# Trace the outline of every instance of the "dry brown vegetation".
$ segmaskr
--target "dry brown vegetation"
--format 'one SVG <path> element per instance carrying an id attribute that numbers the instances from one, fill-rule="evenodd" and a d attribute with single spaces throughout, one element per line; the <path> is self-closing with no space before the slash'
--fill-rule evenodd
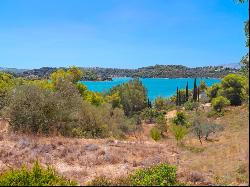
<path id="1" fill-rule="evenodd" d="M 0 172 L 10 168 L 15 168 L 19 167 L 23 164 L 31 165 L 37 158 L 44 166 L 48 164 L 54 166 L 56 170 L 66 177 L 76 180 L 79 184 L 83 185 L 98 175 L 113 178 L 125 175 L 137 168 L 145 167 L 162 162 L 166 162 L 177 166 L 179 180 L 191 184 L 198 184 L 209 185 L 222 184 L 233 185 L 247 184 L 249 180 L 248 166 L 249 164 L 249 141 L 248 137 L 249 131 L 249 125 L 248 121 L 249 115 L 247 106 L 241 106 L 239 107 L 229 107 L 223 117 L 211 119 L 225 127 L 223 132 L 217 133 L 210 137 L 209 141 L 204 141 L 203 145 L 200 145 L 199 140 L 190 135 L 185 138 L 184 143 L 185 146 L 177 147 L 174 137 L 170 134 L 163 139 L 156 143 L 148 137 L 149 131 L 155 124 L 143 125 L 143 131 L 135 137 L 130 137 L 125 141 L 109 139 L 84 139 L 57 137 L 42 137 L 7 133 L 1 130 L 0 145 Z M 174 117 L 175 111 L 169 114 L 168 118 Z M 0 128 L 4 129 L 3 124 Z"/>

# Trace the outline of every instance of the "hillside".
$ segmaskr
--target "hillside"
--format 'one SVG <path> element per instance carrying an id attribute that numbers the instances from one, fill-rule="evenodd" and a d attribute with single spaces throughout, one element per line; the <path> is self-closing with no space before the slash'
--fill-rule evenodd
<path id="1" fill-rule="evenodd" d="M 221 66 L 212 66 L 202 67 L 190 68 L 185 66 L 179 65 L 154 65 L 156 66 L 151 66 L 134 69 L 128 69 L 106 68 L 101 68 L 97 67 L 91 68 L 82 68 L 86 73 L 83 80 L 105 80 L 109 78 L 116 77 L 131 77 L 152 78 L 174 78 L 201 77 L 220 78 L 225 76 L 230 73 L 234 73 L 240 70 L 236 68 L 225 67 Z M 29 78 L 48 78 L 50 74 L 59 68 L 46 67 L 38 69 L 34 69 L 25 71 L 25 70 L 16 70 L 7 69 L 16 74 L 16 76 L 24 77 Z M 1 70 L 5 72 L 5 69 Z M 62 68 L 65 69 L 67 68 Z"/>
<path id="2" fill-rule="evenodd" d="M 6 169 L 19 167 L 23 164 L 31 164 L 36 158 L 44 165 L 49 164 L 56 168 L 62 175 L 75 180 L 82 185 L 89 181 L 97 176 L 104 176 L 114 178 L 125 175 L 138 168 L 145 167 L 162 162 L 166 162 L 177 166 L 178 179 L 188 184 L 197 185 L 239 185 L 248 183 L 248 160 L 249 150 L 248 145 L 249 141 L 248 136 L 249 131 L 248 114 L 246 106 L 230 107 L 225 111 L 225 116 L 211 119 L 224 126 L 225 130 L 223 132 L 214 134 L 210 139 L 201 146 L 198 140 L 191 136 L 185 138 L 185 147 L 177 147 L 176 142 L 171 133 L 164 139 L 156 143 L 149 137 L 148 132 L 154 125 L 144 124 L 142 132 L 140 136 L 131 136 L 125 141 L 106 139 L 85 139 L 54 137 L 43 137 L 24 135 L 20 135 L 4 132 L 6 124 L 1 123 L 0 152 L 0 172 Z M 169 120 L 175 116 L 174 110 L 167 115 Z"/>

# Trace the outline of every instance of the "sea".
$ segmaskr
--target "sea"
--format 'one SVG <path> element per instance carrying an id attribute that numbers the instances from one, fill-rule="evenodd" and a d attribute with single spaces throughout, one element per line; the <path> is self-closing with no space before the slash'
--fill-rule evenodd
<path id="1" fill-rule="evenodd" d="M 185 89 L 187 82 L 188 82 L 189 89 L 192 89 L 194 85 L 194 78 L 140 78 L 140 79 L 147 90 L 148 96 L 151 101 L 158 97 L 170 97 L 176 94 L 177 85 L 179 89 Z M 97 92 L 104 92 L 109 91 L 109 89 L 117 85 L 127 82 L 133 78 L 127 77 L 117 77 L 112 79 L 114 80 L 110 81 L 80 81 L 85 85 L 86 85 L 89 90 Z M 207 85 L 210 86 L 221 81 L 221 79 L 215 78 L 197 78 L 197 86 L 201 82 L 199 81 L 204 80 Z"/>

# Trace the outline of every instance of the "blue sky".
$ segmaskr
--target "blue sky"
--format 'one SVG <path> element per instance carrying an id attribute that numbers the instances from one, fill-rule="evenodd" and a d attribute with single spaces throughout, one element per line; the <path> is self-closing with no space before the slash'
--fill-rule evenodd
<path id="1" fill-rule="evenodd" d="M 157 64 L 179 64 L 191 67 L 237 63 L 246 52 L 244 29 L 244 23 L 248 18 L 248 3 L 244 5 L 237 4 L 232 0 L 0 0 L 0 67 L 31 68 L 38 68 L 46 66 L 57 67 L 62 67 L 74 65 L 84 67 L 97 67 L 135 68 Z"/>

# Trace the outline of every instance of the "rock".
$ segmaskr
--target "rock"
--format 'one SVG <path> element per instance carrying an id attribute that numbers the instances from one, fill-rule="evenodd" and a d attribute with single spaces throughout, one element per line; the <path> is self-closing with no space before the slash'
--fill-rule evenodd
<path id="1" fill-rule="evenodd" d="M 22 140 L 21 138 L 17 144 L 18 147 L 22 149 L 29 146 L 30 145 L 30 141 L 28 139 L 24 138 L 22 138 Z"/>
<path id="2" fill-rule="evenodd" d="M 98 146 L 94 144 L 88 144 L 84 146 L 84 150 L 91 151 L 95 151 L 99 149 L 99 146 Z"/>
<path id="3" fill-rule="evenodd" d="M 194 171 L 193 172 L 192 171 L 188 177 L 188 181 L 195 182 L 204 182 L 205 180 L 203 176 L 200 172 Z"/>

